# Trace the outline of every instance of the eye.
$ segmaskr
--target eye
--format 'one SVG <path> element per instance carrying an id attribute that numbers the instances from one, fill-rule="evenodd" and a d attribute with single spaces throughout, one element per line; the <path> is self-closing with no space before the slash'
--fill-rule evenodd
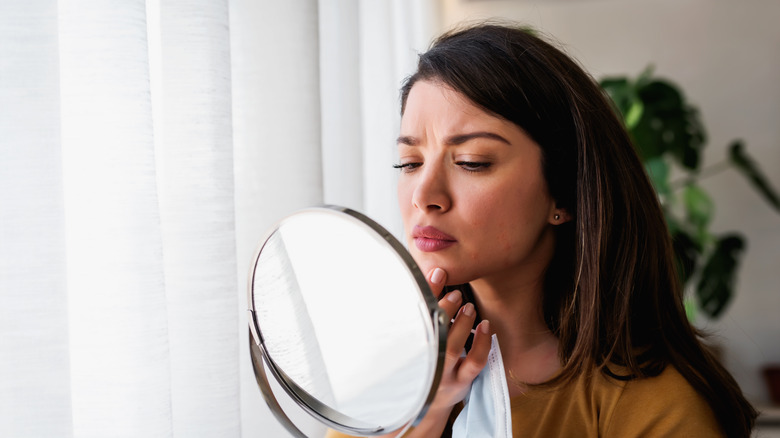
<path id="1" fill-rule="evenodd" d="M 483 162 L 463 161 L 459 161 L 454 164 L 459 166 L 465 170 L 471 172 L 478 172 L 483 171 L 490 167 L 493 164 L 490 162 Z"/>
<path id="2" fill-rule="evenodd" d="M 401 170 L 402 173 L 408 173 L 413 171 L 418 168 L 423 164 L 419 162 L 408 162 L 410 163 L 395 164 L 394 163 L 393 168 Z"/>

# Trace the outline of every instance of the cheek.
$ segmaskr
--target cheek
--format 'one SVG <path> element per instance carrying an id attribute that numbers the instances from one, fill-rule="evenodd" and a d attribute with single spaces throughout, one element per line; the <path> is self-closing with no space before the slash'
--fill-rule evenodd
<path id="1" fill-rule="evenodd" d="M 408 184 L 404 184 L 399 182 L 397 186 L 397 198 L 399 206 L 400 211 L 403 219 L 405 221 L 411 208 L 411 195 L 412 191 L 408 188 Z"/>
<path id="2" fill-rule="evenodd" d="M 551 201 L 545 196 L 541 196 L 538 188 L 530 188 L 526 190 L 517 190 L 517 186 L 493 191 L 491 195 L 485 194 L 480 196 L 481 202 L 475 203 L 480 207 L 473 211 L 474 215 L 470 223 L 476 229 L 486 230 L 483 236 L 485 243 L 495 249 L 508 253 L 521 250 L 532 243 L 545 226 L 547 222 L 546 213 Z M 502 194 L 497 197 L 495 193 Z"/>
<path id="3" fill-rule="evenodd" d="M 497 230 L 496 239 L 493 246 L 498 249 L 500 253 L 506 254 L 508 258 L 517 251 L 520 246 L 519 243 L 519 236 L 522 231 L 522 229 L 520 225 L 516 223 L 508 223 L 505 221 L 501 221 L 495 225 Z"/>
<path id="4" fill-rule="evenodd" d="M 506 191 L 494 190 L 477 193 L 473 193 L 469 202 L 472 207 L 467 222 L 470 230 L 480 230 L 479 239 L 484 247 L 502 251 L 511 250 L 515 245 L 516 236 L 519 229 L 519 218 L 516 214 L 517 209 L 511 203 L 507 203 Z M 471 258 L 476 259 L 477 255 L 473 254 Z"/>

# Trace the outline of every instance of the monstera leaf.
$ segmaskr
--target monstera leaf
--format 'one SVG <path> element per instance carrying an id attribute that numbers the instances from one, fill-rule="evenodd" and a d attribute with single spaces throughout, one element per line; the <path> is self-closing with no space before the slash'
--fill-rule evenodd
<path id="1" fill-rule="evenodd" d="M 728 235 L 720 238 L 709 258 L 704 265 L 697 287 L 697 292 L 701 308 L 709 315 L 714 318 L 720 315 L 731 297 L 734 286 L 738 260 L 742 253 L 745 246 L 744 239 L 737 235 Z"/>
<path id="2" fill-rule="evenodd" d="M 689 103 L 680 88 L 670 80 L 653 77 L 653 70 L 650 66 L 635 79 L 624 77 L 605 78 L 599 84 L 612 100 L 616 110 L 621 116 L 660 199 L 671 234 L 681 284 L 692 286 L 700 310 L 714 319 L 720 316 L 733 296 L 740 259 L 746 246 L 745 239 L 737 233 L 713 234 L 709 228 L 716 209 L 713 199 L 699 183 L 701 179 L 730 167 L 739 171 L 771 206 L 780 212 L 780 198 L 756 163 L 748 154 L 741 141 L 733 141 L 724 162 L 702 169 L 701 156 L 707 141 L 706 131 L 697 108 Z M 672 174 L 681 175 L 678 181 L 670 181 Z"/>

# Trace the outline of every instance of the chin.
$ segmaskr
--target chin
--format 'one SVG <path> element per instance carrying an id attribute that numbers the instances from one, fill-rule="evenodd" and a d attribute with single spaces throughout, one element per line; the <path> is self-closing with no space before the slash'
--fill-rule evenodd
<path id="1" fill-rule="evenodd" d="M 447 274 L 446 286 L 449 286 L 467 283 L 475 279 L 473 272 L 469 272 L 468 267 L 464 267 L 457 263 L 438 254 L 421 252 L 414 250 L 411 254 L 423 274 L 427 279 L 430 272 L 436 267 L 444 269 Z"/>
<path id="2" fill-rule="evenodd" d="M 425 254 L 415 250 L 413 250 L 409 253 L 411 253 L 412 257 L 419 267 L 423 273 L 426 277 L 432 268 L 439 266 Z"/>
<path id="3" fill-rule="evenodd" d="M 432 254 L 419 251 L 415 249 L 411 251 L 412 257 L 419 267 L 421 271 L 427 278 L 429 273 L 435 268 L 439 267 L 443 269 L 449 273 L 447 267 L 447 263 L 442 260 L 438 257 L 433 256 Z"/>

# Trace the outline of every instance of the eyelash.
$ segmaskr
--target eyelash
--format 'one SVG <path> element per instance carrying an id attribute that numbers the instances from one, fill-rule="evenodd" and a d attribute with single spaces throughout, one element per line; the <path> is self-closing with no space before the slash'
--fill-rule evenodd
<path id="1" fill-rule="evenodd" d="M 490 167 L 493 163 L 487 162 L 457 161 L 459 162 L 454 163 L 459 166 L 465 170 L 474 173 L 483 171 Z M 409 162 L 411 163 L 395 164 L 394 163 L 393 168 L 398 169 L 405 173 L 411 172 L 420 167 L 423 163 L 415 162 Z"/>
<path id="2" fill-rule="evenodd" d="M 460 161 L 455 163 L 465 170 L 471 172 L 478 172 L 483 171 L 490 167 L 493 164 L 489 162 L 480 162 L 464 161 Z"/>
<path id="3" fill-rule="evenodd" d="M 423 163 L 419 163 L 411 162 L 410 163 L 396 164 L 394 164 L 392 168 L 401 170 L 403 172 L 410 172 L 414 170 L 422 164 Z"/>

